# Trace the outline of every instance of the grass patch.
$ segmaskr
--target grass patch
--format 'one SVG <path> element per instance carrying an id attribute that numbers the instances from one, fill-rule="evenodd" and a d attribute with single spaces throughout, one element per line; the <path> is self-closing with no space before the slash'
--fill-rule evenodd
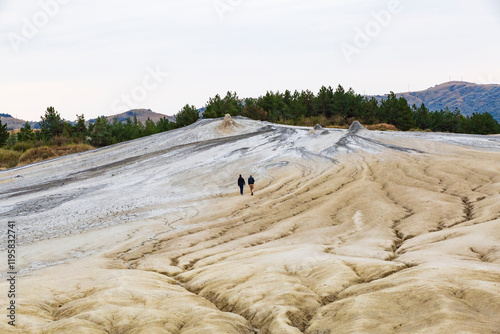
<path id="1" fill-rule="evenodd" d="M 6 149 L 0 148 L 0 169 L 3 169 L 15 167 L 18 163 L 22 153 L 20 152 Z"/>
<path id="2" fill-rule="evenodd" d="M 33 163 L 56 157 L 57 156 L 54 152 L 50 147 L 45 146 L 43 147 L 32 148 L 23 153 L 19 160 L 19 165 L 24 165 Z"/>
<path id="3" fill-rule="evenodd" d="M 326 126 L 326 128 L 344 129 L 349 129 L 349 125 L 330 125 Z"/>
<path id="4" fill-rule="evenodd" d="M 79 153 L 94 149 L 94 147 L 90 145 L 81 143 L 77 144 L 70 144 L 65 146 L 59 147 L 53 147 L 52 149 L 56 154 L 58 156 L 63 156 L 76 153 Z"/>
<path id="5" fill-rule="evenodd" d="M 33 148 L 29 149 L 20 157 L 19 161 L 19 165 L 24 165 L 38 162 L 53 158 L 59 157 L 82 152 L 94 149 L 94 147 L 90 145 L 86 144 L 68 144 L 70 145 L 55 147 L 50 147 L 46 146 Z"/>
<path id="6" fill-rule="evenodd" d="M 379 124 L 368 125 L 365 127 L 369 130 L 384 131 L 399 131 L 399 129 L 395 126 L 391 124 L 383 123 L 377 123 Z"/>

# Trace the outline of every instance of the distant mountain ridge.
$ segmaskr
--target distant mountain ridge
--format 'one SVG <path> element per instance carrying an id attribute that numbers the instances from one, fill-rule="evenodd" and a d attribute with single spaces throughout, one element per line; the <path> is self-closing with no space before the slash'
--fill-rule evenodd
<path id="1" fill-rule="evenodd" d="M 7 130 L 10 131 L 22 128 L 25 125 L 26 121 L 21 119 L 16 118 L 6 113 L 2 113 L 1 112 L 0 117 L 2 124 L 7 124 Z M 34 129 L 39 128 L 38 123 L 39 122 L 36 122 L 28 121 L 28 124 Z"/>
<path id="2" fill-rule="evenodd" d="M 414 105 L 420 106 L 423 102 L 427 108 L 432 111 L 444 109 L 447 107 L 451 110 L 458 108 L 462 114 L 471 116 L 474 113 L 483 113 L 488 112 L 498 121 L 500 121 L 500 85 L 496 84 L 486 84 L 486 85 L 457 81 L 453 81 L 441 84 L 422 91 L 401 93 L 396 94 L 397 98 L 401 96 L 405 97 L 410 105 Z M 374 97 L 380 100 L 388 95 L 378 95 Z"/>
<path id="3" fill-rule="evenodd" d="M 175 117 L 166 115 L 159 113 L 154 112 L 150 109 L 133 109 L 123 113 L 109 116 L 105 116 L 111 123 L 116 118 L 120 122 L 126 122 L 127 118 L 134 119 L 136 116 L 139 121 L 144 124 L 149 117 L 154 123 L 158 122 L 161 118 L 165 117 L 171 122 L 175 121 Z M 97 119 L 89 119 L 89 123 L 94 123 Z"/>

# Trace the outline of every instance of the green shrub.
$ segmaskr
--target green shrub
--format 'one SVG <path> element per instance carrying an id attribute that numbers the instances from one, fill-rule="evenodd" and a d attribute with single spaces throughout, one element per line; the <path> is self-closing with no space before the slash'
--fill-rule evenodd
<path id="1" fill-rule="evenodd" d="M 14 150 L 23 153 L 29 149 L 34 147 L 34 143 L 30 142 L 26 142 L 22 141 L 23 142 L 18 142 L 11 148 Z"/>

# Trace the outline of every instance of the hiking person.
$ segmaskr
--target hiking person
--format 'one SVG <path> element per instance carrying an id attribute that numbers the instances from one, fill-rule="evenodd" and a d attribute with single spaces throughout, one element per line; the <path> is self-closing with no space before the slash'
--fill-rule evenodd
<path id="1" fill-rule="evenodd" d="M 250 188 L 251 194 L 252 195 L 253 195 L 254 185 L 255 180 L 254 179 L 252 176 L 251 174 L 248 180 L 248 184 Z"/>
<path id="2" fill-rule="evenodd" d="M 245 184 L 245 180 L 244 179 L 241 175 L 240 173 L 238 180 L 238 185 L 240 188 L 240 192 L 242 196 L 243 194 L 243 189 Z"/>

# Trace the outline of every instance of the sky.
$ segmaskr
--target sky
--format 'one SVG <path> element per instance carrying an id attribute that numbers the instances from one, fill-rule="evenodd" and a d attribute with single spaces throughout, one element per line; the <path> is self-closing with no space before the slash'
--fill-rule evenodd
<path id="1" fill-rule="evenodd" d="M 452 79 L 485 84 L 500 84 L 500 1 L 496 0 L 184 0 L 122 0 L 118 1 L 100 0 L 0 0 L 0 113 L 8 113 L 20 119 L 38 121 L 48 107 L 53 106 L 66 120 L 76 120 L 76 115 L 84 114 L 86 119 L 117 114 L 134 108 L 144 108 L 168 115 L 175 115 L 186 103 L 202 108 L 210 97 L 235 90 L 241 98 L 263 96 L 267 91 L 304 90 L 318 91 L 321 86 L 352 88 L 359 94 L 380 94 L 423 90 Z"/>

